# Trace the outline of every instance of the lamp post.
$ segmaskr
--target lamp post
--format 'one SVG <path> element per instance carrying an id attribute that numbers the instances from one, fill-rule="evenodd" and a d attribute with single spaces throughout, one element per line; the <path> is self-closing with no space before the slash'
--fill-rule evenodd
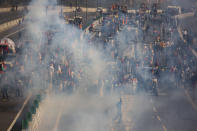
<path id="1" fill-rule="evenodd" d="M 87 11 L 88 13 L 87 8 L 87 0 L 86 1 L 86 22 L 87 20 Z"/>
<path id="2" fill-rule="evenodd" d="M 76 19 L 76 15 L 77 11 L 76 13 L 78 5 L 78 0 L 76 0 L 76 6 L 75 13 L 75 17 Z"/>
<path id="3" fill-rule="evenodd" d="M 60 0 L 61 11 L 60 14 L 61 12 L 60 16 L 63 17 L 63 0 Z"/>

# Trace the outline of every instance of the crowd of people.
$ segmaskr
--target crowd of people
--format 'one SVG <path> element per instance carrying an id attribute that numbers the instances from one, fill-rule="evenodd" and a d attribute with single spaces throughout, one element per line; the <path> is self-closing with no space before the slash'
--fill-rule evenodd
<path id="1" fill-rule="evenodd" d="M 173 87 L 179 87 L 182 85 L 192 84 L 188 87 L 194 87 L 196 80 L 196 66 L 195 58 L 189 49 L 189 47 L 192 43 L 191 36 L 186 29 L 183 32 L 183 37 L 184 41 L 181 40 L 180 35 L 177 30 L 176 20 L 167 13 L 158 14 L 155 4 L 152 8 L 151 13 L 147 13 L 144 8 L 146 6 L 142 6 L 140 12 L 135 14 L 128 14 L 124 12 L 118 12 L 116 11 L 109 15 L 103 16 L 102 26 L 97 39 L 95 36 L 91 41 L 94 46 L 104 51 L 110 59 L 103 59 L 108 63 L 112 62 L 108 71 L 110 77 L 99 77 L 96 87 L 103 90 L 100 92 L 109 92 L 114 91 L 119 93 L 123 91 L 129 92 L 134 94 L 141 91 L 151 91 L 154 95 L 158 96 L 158 88 L 161 87 L 166 86 L 166 82 Z M 71 94 L 80 86 L 79 83 L 81 77 L 83 77 L 83 70 L 78 69 L 76 60 L 73 57 L 73 52 L 65 47 L 61 47 L 61 43 L 54 46 L 52 42 L 56 32 L 52 30 L 45 33 L 47 40 L 42 44 L 35 48 L 33 45 L 37 45 L 32 41 L 27 41 L 18 48 L 16 57 L 14 67 L 1 75 L 1 90 L 3 99 L 9 99 L 8 89 L 15 89 L 15 96 L 23 96 L 25 88 L 37 87 L 45 89 L 49 87 L 56 91 L 62 91 Z"/>
<path id="2" fill-rule="evenodd" d="M 163 11 L 162 13 L 158 13 L 155 4 L 152 8 L 151 13 L 148 13 L 143 9 L 136 14 L 132 15 L 124 14 L 120 13 L 118 19 L 116 19 L 116 14 L 111 17 L 107 17 L 107 21 L 109 29 L 106 28 L 107 25 L 105 24 L 103 33 L 111 38 L 106 32 L 110 34 L 110 29 L 112 33 L 115 27 L 116 32 L 122 31 L 114 36 L 114 40 L 103 40 L 104 49 L 109 48 L 107 51 L 110 53 L 115 60 L 120 70 L 118 72 L 113 85 L 116 88 L 124 87 L 133 89 L 151 91 L 153 94 L 158 95 L 158 88 L 166 87 L 177 88 L 183 86 L 186 88 L 195 89 L 196 81 L 196 70 L 195 63 L 196 59 L 189 48 L 192 46 L 192 36 L 187 29 L 183 29 L 183 40 L 181 39 L 181 35 L 178 31 L 178 25 L 176 17 L 172 17 L 168 12 Z M 135 50 L 134 57 L 128 56 L 123 54 L 128 51 L 126 48 L 130 48 L 133 44 L 133 47 L 131 48 L 129 53 L 132 54 L 132 48 Z M 131 27 L 133 28 L 137 28 L 137 34 L 130 31 L 124 31 Z M 118 36 L 121 36 L 120 39 L 117 39 Z M 123 27 L 123 30 L 119 29 Z M 167 87 L 166 83 L 168 83 L 168 87 Z M 137 84 L 137 86 L 133 86 Z"/>

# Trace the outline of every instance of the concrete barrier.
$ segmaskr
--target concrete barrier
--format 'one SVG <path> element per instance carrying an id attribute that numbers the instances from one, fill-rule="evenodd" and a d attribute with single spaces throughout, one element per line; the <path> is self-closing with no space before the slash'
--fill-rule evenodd
<path id="1" fill-rule="evenodd" d="M 72 8 L 68 6 L 57 6 L 57 7 L 60 12 L 61 7 L 62 8 L 64 12 L 72 12 L 76 10 L 76 7 L 72 7 Z M 96 12 L 97 8 L 88 8 L 86 9 L 85 7 L 80 7 L 82 11 L 82 12 L 86 12 L 87 9 L 87 13 L 88 12 Z M 12 7 L 9 7 L 5 8 L 0 8 L 0 13 L 10 12 L 12 9 Z M 21 11 L 25 9 L 25 8 L 30 9 L 34 7 L 32 6 L 19 6 L 17 9 L 17 11 Z M 107 9 L 105 8 L 103 8 L 103 12 L 107 12 Z M 50 7 L 48 8 L 52 8 L 54 7 Z"/>
<path id="2" fill-rule="evenodd" d="M 0 8 L 0 13 L 8 12 L 11 11 L 11 7 L 7 8 Z"/>
<path id="3" fill-rule="evenodd" d="M 0 32 L 2 32 L 11 28 L 19 24 L 23 21 L 23 18 L 19 18 L 11 21 L 5 22 L 7 23 L 0 24 Z"/>
<path id="4" fill-rule="evenodd" d="M 57 11 L 59 11 L 60 12 L 62 8 L 63 13 L 64 12 L 74 12 L 76 9 L 76 7 L 62 6 L 57 6 L 54 8 L 55 7 L 50 7 L 49 5 L 48 10 Z M 97 8 L 88 8 L 86 9 L 85 7 L 80 7 L 80 8 L 82 12 L 86 12 L 87 9 L 87 13 L 88 12 L 96 12 L 97 10 Z M 31 10 L 33 8 L 39 8 L 36 6 L 37 7 L 33 6 L 28 6 L 27 8 Z M 103 8 L 103 12 L 106 12 L 108 10 L 105 8 Z"/>
<path id="5" fill-rule="evenodd" d="M 38 130 L 39 125 L 41 121 L 41 117 L 43 116 L 41 116 L 44 112 L 43 108 L 45 100 L 44 102 L 42 101 L 39 105 L 38 109 L 37 109 L 35 114 L 32 115 L 32 122 L 31 120 L 28 124 L 29 129 L 28 127 L 28 131 L 34 131 Z M 23 131 L 25 131 L 24 129 Z"/>
<path id="6" fill-rule="evenodd" d="M 9 7 L 5 8 L 0 8 L 0 13 L 10 12 L 12 8 L 13 7 Z M 18 6 L 17 11 L 21 11 L 25 9 L 25 6 Z"/>
<path id="7" fill-rule="evenodd" d="M 189 17 L 194 16 L 194 12 L 188 12 L 190 13 L 179 14 L 181 15 L 176 15 L 175 18 L 182 19 Z"/>
<path id="8" fill-rule="evenodd" d="M 24 17 L 21 18 L 19 18 L 11 21 L 5 22 L 7 23 L 0 24 L 0 33 L 9 29 L 15 26 L 16 26 L 21 23 Z M 74 7 L 70 8 L 70 7 L 63 6 L 65 7 L 58 6 L 57 8 L 60 12 L 61 7 L 63 10 L 63 12 L 71 12 L 75 11 L 76 8 Z M 0 12 L 4 12 L 12 10 L 11 9 L 11 7 L 7 8 L 0 8 Z M 90 12 L 96 12 L 96 8 L 87 8 L 87 11 Z M 18 7 L 18 10 L 22 10 L 26 7 L 24 6 L 20 6 L 22 7 Z M 81 8 L 84 13 L 86 10 L 86 8 L 82 7 Z M 28 6 L 28 9 L 32 8 L 32 6 Z M 103 9 L 104 11 L 107 9 Z"/>
<path id="9" fill-rule="evenodd" d="M 97 19 L 91 22 L 86 25 L 85 26 L 83 29 L 85 34 L 88 34 L 89 33 L 89 29 L 92 24 L 93 26 L 94 27 L 100 23 L 101 23 L 101 22 L 103 19 L 103 17 L 98 17 Z"/>

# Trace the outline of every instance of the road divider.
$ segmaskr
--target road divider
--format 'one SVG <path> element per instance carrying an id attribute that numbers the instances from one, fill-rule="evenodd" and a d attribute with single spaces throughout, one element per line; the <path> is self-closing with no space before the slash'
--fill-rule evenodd
<path id="1" fill-rule="evenodd" d="M 31 93 L 30 96 L 29 94 L 25 101 L 22 107 L 18 113 L 17 114 L 13 121 L 7 130 L 7 131 L 11 131 L 13 127 L 17 120 L 18 118 L 19 120 L 19 117 L 21 114 L 25 106 L 26 106 L 32 95 Z"/>
<path id="2" fill-rule="evenodd" d="M 103 18 L 104 17 L 97 17 L 96 19 L 89 22 L 85 25 L 83 26 L 82 31 L 83 29 L 86 34 L 89 33 L 89 29 L 92 25 L 94 27 L 100 23 L 101 23 L 101 22 Z"/>
<path id="3" fill-rule="evenodd" d="M 9 29 L 22 23 L 25 17 L 26 16 L 19 18 L 18 18 L 14 20 L 9 21 L 2 24 L 0 24 L 0 33 Z M 63 10 L 63 12 L 71 12 L 75 11 L 76 8 L 72 7 L 73 8 L 68 7 L 64 6 L 66 7 L 61 7 L 59 6 L 58 8 Z M 91 21 L 83 27 L 83 31 L 84 29 L 86 33 L 87 29 L 86 31 L 85 29 L 92 24 L 94 24 L 94 25 L 98 23 L 98 20 L 102 17 L 97 17 L 96 20 Z M 90 12 L 96 12 L 96 8 L 87 8 L 87 11 Z M 82 12 L 85 12 L 86 10 L 86 8 L 81 7 Z M 10 6 L 10 8 L 2 9 L 0 9 L 0 13 L 1 11 L 2 10 L 7 10 L 11 8 Z M 29 9 L 32 7 L 30 6 L 27 8 Z M 26 8 L 24 7 L 20 7 L 22 11 L 22 8 Z M 96 21 L 93 23 L 91 22 Z"/>
<path id="4" fill-rule="evenodd" d="M 15 8 L 13 7 L 8 7 L 6 8 L 0 8 L 0 13 L 3 13 L 12 11 L 16 11 L 16 6 Z M 25 6 L 18 6 L 17 9 L 17 11 L 21 11 L 25 9 L 27 7 Z"/>
<path id="5" fill-rule="evenodd" d="M 6 22 L 7 23 L 0 24 L 0 33 L 9 29 L 22 23 L 24 18 L 22 18 L 24 17 L 20 18 L 10 21 Z"/>
<path id="6" fill-rule="evenodd" d="M 34 100 L 32 105 L 28 112 L 26 114 L 22 121 L 22 131 L 27 131 L 25 130 L 32 131 L 38 129 L 38 124 L 39 126 L 41 116 L 40 115 L 43 110 L 42 111 L 43 103 L 43 95 L 38 94 Z"/>

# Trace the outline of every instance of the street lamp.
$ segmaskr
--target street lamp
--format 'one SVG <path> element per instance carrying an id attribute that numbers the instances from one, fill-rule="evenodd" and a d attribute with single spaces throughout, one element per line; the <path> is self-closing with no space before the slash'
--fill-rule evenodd
<path id="1" fill-rule="evenodd" d="M 86 1 L 86 22 L 87 20 L 87 0 Z"/>
<path id="2" fill-rule="evenodd" d="M 76 13 L 78 5 L 78 0 L 76 0 L 76 6 L 75 13 L 75 17 L 76 19 L 76 15 L 77 11 Z"/>

